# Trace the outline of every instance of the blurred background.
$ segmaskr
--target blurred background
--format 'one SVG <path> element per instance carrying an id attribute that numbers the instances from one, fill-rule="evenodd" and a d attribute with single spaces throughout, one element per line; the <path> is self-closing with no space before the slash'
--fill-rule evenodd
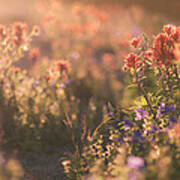
<path id="1" fill-rule="evenodd" d="M 178 21 L 179 17 L 180 1 L 176 0 L 169 1 L 167 0 L 153 0 L 149 1 L 143 0 L 102 0 L 104 1 L 98 0 L 67 0 L 64 2 L 70 5 L 75 2 L 79 2 L 87 4 L 94 4 L 97 6 L 101 8 L 107 8 L 108 6 L 112 6 L 116 9 L 119 7 L 123 8 L 127 10 L 135 6 L 137 6 L 141 9 L 142 9 L 147 13 L 149 13 L 154 16 L 160 16 L 165 18 L 172 22 L 174 21 Z M 24 0 L 0 0 L 0 12 L 1 14 L 0 21 L 4 23 L 11 22 L 15 20 L 27 20 L 32 21 L 32 17 L 34 21 L 38 21 L 38 18 L 35 5 L 37 2 L 37 0 L 32 0 L 28 1 Z M 117 15 L 121 15 L 120 11 Z M 109 14 L 114 13 L 112 12 L 108 12 Z"/>

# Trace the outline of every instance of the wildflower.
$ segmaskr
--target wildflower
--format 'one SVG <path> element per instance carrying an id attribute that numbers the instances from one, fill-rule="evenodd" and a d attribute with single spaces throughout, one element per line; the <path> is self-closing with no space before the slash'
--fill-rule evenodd
<path id="1" fill-rule="evenodd" d="M 178 138 L 180 139 L 180 122 L 179 120 L 175 127 L 176 133 Z"/>
<path id="2" fill-rule="evenodd" d="M 180 29 L 175 26 L 171 25 L 167 25 L 163 27 L 164 33 L 161 33 L 156 36 L 154 41 L 153 50 L 153 60 L 156 64 L 160 66 L 164 65 L 167 66 L 174 63 L 174 61 L 172 61 L 176 58 L 175 55 L 176 55 L 175 50 L 176 48 L 175 43 L 176 43 L 180 42 Z"/>
<path id="3" fill-rule="evenodd" d="M 131 46 L 135 48 L 137 48 L 137 46 L 138 46 L 140 42 L 140 38 L 133 38 L 131 42 Z"/>
<path id="4" fill-rule="evenodd" d="M 9 33 L 8 29 L 3 25 L 0 25 L 0 40 L 2 41 L 6 39 L 8 37 Z"/>
<path id="5" fill-rule="evenodd" d="M 164 33 L 161 33 L 155 37 L 153 49 L 153 58 L 154 58 L 153 60 L 160 64 L 160 63 L 164 63 L 162 64 L 166 63 L 164 61 L 168 58 L 169 60 L 168 54 L 169 50 L 168 52 L 168 42 L 169 38 L 168 35 Z"/>
<path id="6" fill-rule="evenodd" d="M 69 63 L 66 61 L 62 60 L 62 61 L 57 62 L 57 70 L 61 73 L 65 72 L 66 74 L 70 72 Z"/>
<path id="7" fill-rule="evenodd" d="M 141 157 L 133 156 L 129 156 L 127 162 L 127 164 L 128 168 L 133 169 L 142 169 L 144 166 L 144 161 Z"/>
<path id="8" fill-rule="evenodd" d="M 21 70 L 22 69 L 18 67 L 14 67 L 13 70 L 14 73 L 19 73 Z"/>
<path id="9" fill-rule="evenodd" d="M 152 125 L 152 129 L 148 130 L 146 133 L 146 135 L 153 134 L 157 131 L 159 131 L 159 129 L 155 126 L 157 125 Z"/>
<path id="10" fill-rule="evenodd" d="M 38 60 L 40 55 L 39 49 L 38 48 L 34 48 L 30 50 L 29 55 L 29 59 L 33 61 L 34 62 Z"/>
<path id="11" fill-rule="evenodd" d="M 9 89 L 10 87 L 10 86 L 7 82 L 4 86 L 5 89 Z"/>
<path id="12" fill-rule="evenodd" d="M 52 75 L 48 74 L 46 76 L 47 81 L 52 80 L 53 79 Z"/>
<path id="13" fill-rule="evenodd" d="M 132 126 L 133 128 L 133 124 L 130 120 L 124 119 L 124 129 L 127 130 L 131 128 Z"/>
<path id="14" fill-rule="evenodd" d="M 63 83 L 61 83 L 60 85 L 60 89 L 61 87 L 62 89 L 65 88 L 65 84 Z"/>
<path id="15" fill-rule="evenodd" d="M 105 53 L 102 57 L 103 63 L 107 65 L 111 65 L 113 62 L 113 55 L 109 53 Z"/>
<path id="16" fill-rule="evenodd" d="M 144 57 L 145 59 L 149 59 L 153 54 L 153 53 L 152 49 L 149 49 L 145 51 Z"/>
<path id="17" fill-rule="evenodd" d="M 159 118 L 164 114 L 167 114 L 175 111 L 175 109 L 176 109 L 174 105 L 172 104 L 168 106 L 169 105 L 164 105 L 166 104 L 162 102 L 158 108 L 157 111 L 156 117 Z"/>
<path id="18" fill-rule="evenodd" d="M 136 132 L 135 130 L 133 134 L 132 135 L 132 140 L 131 138 L 132 142 L 137 143 L 141 142 L 143 139 L 143 137 L 140 131 L 138 129 Z"/>
<path id="19" fill-rule="evenodd" d="M 177 121 L 176 117 L 175 119 L 174 116 L 170 115 L 169 119 L 170 121 L 171 122 L 176 123 Z"/>
<path id="20" fill-rule="evenodd" d="M 169 35 L 170 35 L 174 34 L 176 30 L 176 26 L 168 24 L 169 25 L 165 25 L 163 28 L 164 32 L 168 34 Z"/>
<path id="21" fill-rule="evenodd" d="M 67 84 L 71 84 L 71 79 L 68 78 L 65 83 Z"/>
<path id="22" fill-rule="evenodd" d="M 155 126 L 157 125 L 152 125 L 152 129 L 155 131 L 160 130 Z"/>
<path id="23" fill-rule="evenodd" d="M 40 34 L 40 30 L 39 26 L 35 25 L 33 28 L 32 33 L 32 35 L 37 36 Z"/>
<path id="24" fill-rule="evenodd" d="M 176 60 L 180 60 L 180 44 L 175 44 L 175 45 L 173 53 Z"/>
<path id="25" fill-rule="evenodd" d="M 138 109 L 136 109 L 134 110 L 136 114 L 136 116 L 135 120 L 141 120 L 145 118 L 147 118 L 145 117 L 149 114 L 139 106 Z"/>
<path id="26" fill-rule="evenodd" d="M 164 130 L 167 132 L 175 127 L 174 126 L 173 124 L 169 124 L 169 126 Z"/>
<path id="27" fill-rule="evenodd" d="M 78 60 L 80 58 L 80 54 L 77 52 L 72 52 L 70 55 L 71 58 L 75 60 Z"/>
<path id="28" fill-rule="evenodd" d="M 114 112 L 109 112 L 109 115 L 108 116 L 112 118 L 116 115 L 115 114 Z"/>
<path id="29" fill-rule="evenodd" d="M 137 171 L 133 171 L 129 172 L 128 176 L 128 180 L 136 180 L 141 179 L 141 173 Z"/>
<path id="30" fill-rule="evenodd" d="M 12 33 L 13 39 L 13 43 L 18 46 L 22 45 L 24 43 L 27 36 L 27 31 L 28 29 L 26 24 L 24 23 L 18 22 L 14 24 L 13 27 Z"/>
<path id="31" fill-rule="evenodd" d="M 138 68 L 141 63 L 142 63 L 140 59 L 136 54 L 132 53 L 130 53 L 125 60 L 125 63 L 122 69 L 123 71 L 127 71 L 131 69 L 131 68 L 136 69 Z"/>
<path id="32" fill-rule="evenodd" d="M 33 84 L 34 87 L 36 87 L 40 85 L 40 82 L 39 81 L 35 81 Z"/>
<path id="33" fill-rule="evenodd" d="M 176 30 L 174 34 L 173 33 L 173 38 L 176 43 L 180 43 L 180 28 L 177 28 L 176 26 Z"/>

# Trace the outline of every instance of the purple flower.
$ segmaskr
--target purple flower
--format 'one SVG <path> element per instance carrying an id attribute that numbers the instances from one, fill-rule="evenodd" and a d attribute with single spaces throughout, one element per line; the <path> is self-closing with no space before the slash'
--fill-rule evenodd
<path id="1" fill-rule="evenodd" d="M 61 83 L 60 85 L 60 89 L 61 87 L 62 89 L 65 88 L 65 84 L 63 83 Z"/>
<path id="2" fill-rule="evenodd" d="M 127 164 L 128 168 L 133 169 L 142 169 L 144 166 L 144 161 L 141 157 L 133 156 L 129 156 L 127 160 Z"/>
<path id="3" fill-rule="evenodd" d="M 158 108 L 157 111 L 156 117 L 159 118 L 164 114 L 167 114 L 175 111 L 176 108 L 175 107 L 173 104 L 169 105 L 170 106 L 164 105 L 166 104 L 162 102 Z"/>
<path id="4" fill-rule="evenodd" d="M 135 120 L 140 120 L 145 118 L 148 114 L 148 113 L 139 106 L 139 108 L 134 110 L 135 114 L 136 112 L 136 116 Z"/>
<path id="5" fill-rule="evenodd" d="M 124 119 L 124 129 L 127 130 L 131 128 L 132 126 L 133 128 L 133 124 L 130 120 Z"/>
<path id="6" fill-rule="evenodd" d="M 115 113 L 113 112 L 109 112 L 108 116 L 112 121 L 114 119 L 115 115 Z"/>
<path id="7" fill-rule="evenodd" d="M 176 123 L 177 121 L 176 117 L 175 119 L 174 116 L 170 115 L 169 119 L 170 121 L 171 122 Z"/>
<path id="8" fill-rule="evenodd" d="M 155 131 L 153 130 L 148 130 L 147 133 L 147 135 L 155 133 Z"/>
<path id="9" fill-rule="evenodd" d="M 36 81 L 33 83 L 33 87 L 36 87 L 40 85 L 40 82 L 39 81 Z"/>
<path id="10" fill-rule="evenodd" d="M 56 80 L 52 80 L 51 82 L 51 86 L 57 85 L 56 84 Z"/>
<path id="11" fill-rule="evenodd" d="M 130 180 L 137 180 L 140 174 L 136 171 L 132 171 L 131 173 L 130 171 L 128 175 L 129 179 Z"/>
<path id="12" fill-rule="evenodd" d="M 132 136 L 132 142 L 138 143 L 142 141 L 143 139 L 143 137 L 141 133 L 139 132 L 141 131 L 135 131 Z"/>
<path id="13" fill-rule="evenodd" d="M 173 124 L 171 124 L 164 130 L 167 132 L 172 129 L 174 128 Z"/>
<path id="14" fill-rule="evenodd" d="M 152 129 L 147 131 L 147 135 L 155 133 L 156 131 L 160 131 L 159 130 L 156 126 L 157 125 L 152 125 Z"/>
<path id="15" fill-rule="evenodd" d="M 75 60 L 77 60 L 81 57 L 80 56 L 78 52 L 72 52 L 70 55 L 71 58 Z"/>
<path id="16" fill-rule="evenodd" d="M 155 131 L 156 131 L 160 130 L 155 126 L 157 125 L 152 125 L 152 129 Z"/>
<path id="17" fill-rule="evenodd" d="M 68 78 L 66 81 L 66 84 L 70 84 L 71 83 L 71 79 Z"/>
<path id="18" fill-rule="evenodd" d="M 3 86 L 7 89 L 11 88 L 9 87 L 11 86 L 7 83 Z"/>

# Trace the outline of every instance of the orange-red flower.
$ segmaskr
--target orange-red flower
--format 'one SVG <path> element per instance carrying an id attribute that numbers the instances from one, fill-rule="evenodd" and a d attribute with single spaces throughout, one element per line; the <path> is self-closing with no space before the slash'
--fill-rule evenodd
<path id="1" fill-rule="evenodd" d="M 17 22 L 13 24 L 12 35 L 12 39 L 14 44 L 18 46 L 19 46 L 25 42 L 27 35 L 28 28 L 26 24 L 25 23 Z"/>
<path id="2" fill-rule="evenodd" d="M 180 44 L 175 44 L 175 47 L 173 52 L 174 54 L 174 56 L 176 60 L 180 60 Z"/>
<path id="3" fill-rule="evenodd" d="M 38 60 L 40 56 L 40 53 L 38 48 L 34 48 L 30 50 L 29 55 L 29 59 L 33 61 L 34 62 Z"/>
<path id="4" fill-rule="evenodd" d="M 6 39 L 8 37 L 9 33 L 8 28 L 7 29 L 4 25 L 0 25 L 0 41 L 2 41 Z"/>
<path id="5" fill-rule="evenodd" d="M 64 73 L 69 73 L 70 71 L 69 63 L 66 61 L 62 60 L 58 62 L 57 63 L 57 70 L 61 73 L 66 72 Z"/>
<path id="6" fill-rule="evenodd" d="M 14 73 L 19 73 L 21 70 L 22 69 L 18 67 L 14 67 L 13 70 Z"/>
<path id="7" fill-rule="evenodd" d="M 131 42 L 131 46 L 135 48 L 137 48 L 137 46 L 138 46 L 140 42 L 140 38 L 133 38 Z"/>
<path id="8" fill-rule="evenodd" d="M 166 65 L 166 66 L 170 64 L 171 64 L 171 60 L 174 58 L 173 51 L 173 41 L 169 38 L 168 34 L 164 33 L 162 33 L 158 34 L 155 38 L 153 48 L 153 60 L 156 64 L 161 66 L 162 65 Z"/>
<path id="9" fill-rule="evenodd" d="M 132 67 L 135 71 L 140 65 L 141 63 L 142 65 L 142 62 L 139 57 L 140 56 L 135 55 L 137 54 L 131 53 L 129 54 L 128 55 L 126 59 L 125 58 L 125 63 L 122 69 L 123 71 L 127 71 L 131 69 Z"/>

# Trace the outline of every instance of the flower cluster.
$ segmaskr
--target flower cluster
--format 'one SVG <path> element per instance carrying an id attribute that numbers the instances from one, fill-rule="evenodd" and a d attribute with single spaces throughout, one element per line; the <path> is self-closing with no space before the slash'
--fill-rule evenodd
<path id="1" fill-rule="evenodd" d="M 133 78 L 133 85 L 141 95 L 136 98 L 135 102 L 131 107 L 125 108 L 115 108 L 111 106 L 109 108 L 108 115 L 105 115 L 101 124 L 95 129 L 93 134 L 89 138 L 89 144 L 84 149 L 80 163 L 78 169 L 82 168 L 79 174 L 84 174 L 86 178 L 87 171 L 93 179 L 99 178 L 106 179 L 147 179 L 171 179 L 174 177 L 179 176 L 179 164 L 177 163 L 180 159 L 174 154 L 179 154 L 180 147 L 179 134 L 179 124 L 180 110 L 179 91 L 180 87 L 179 80 L 179 63 L 175 63 L 174 51 L 175 43 L 179 43 L 179 30 L 176 26 L 166 25 L 163 29 L 164 32 L 157 35 L 152 42 L 145 37 L 140 41 L 137 39 L 133 39 L 131 43 L 135 52 L 129 54 L 125 61 L 124 70 L 130 71 Z M 76 177 L 77 169 L 71 161 L 69 167 Z M 164 174 L 158 175 L 158 169 L 165 170 Z M 160 83 L 152 83 L 152 79 L 154 81 L 160 80 Z M 152 86 L 147 86 L 149 82 Z M 166 158 L 166 162 L 162 160 Z M 173 166 L 174 162 L 177 166 Z"/>
<path id="2" fill-rule="evenodd" d="M 174 52 L 175 45 L 176 43 L 180 43 L 180 28 L 177 27 L 172 25 L 167 25 L 163 27 L 164 33 L 161 33 L 155 37 L 153 47 L 152 46 L 153 52 L 153 63 L 155 63 L 159 65 L 160 66 L 164 66 L 162 65 L 168 66 L 171 64 L 173 64 L 175 59 Z"/>

